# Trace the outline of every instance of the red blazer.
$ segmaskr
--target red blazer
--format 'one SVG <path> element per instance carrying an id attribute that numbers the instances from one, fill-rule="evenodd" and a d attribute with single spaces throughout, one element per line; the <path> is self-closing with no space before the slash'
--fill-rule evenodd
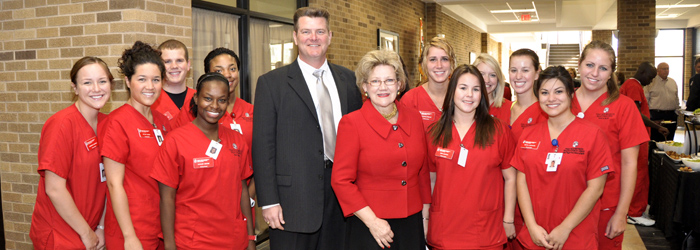
<path id="1" fill-rule="evenodd" d="M 422 205 L 431 202 L 426 138 L 420 114 L 415 110 L 396 102 L 399 113 L 397 124 L 390 124 L 374 107 L 370 101 L 365 101 L 361 109 L 344 116 L 341 120 L 338 129 L 334 164 L 331 183 L 345 216 L 348 217 L 368 205 L 378 217 L 384 219 L 405 218 L 422 210 Z"/>

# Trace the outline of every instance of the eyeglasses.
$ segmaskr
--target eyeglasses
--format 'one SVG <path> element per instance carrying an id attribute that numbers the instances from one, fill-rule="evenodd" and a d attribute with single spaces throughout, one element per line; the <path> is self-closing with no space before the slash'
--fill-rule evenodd
<path id="1" fill-rule="evenodd" d="M 396 79 L 387 79 L 383 81 L 381 80 L 376 80 L 376 79 L 368 82 L 370 86 L 374 87 L 378 87 L 379 86 L 383 83 L 387 86 L 392 86 L 396 85 L 397 82 Z"/>

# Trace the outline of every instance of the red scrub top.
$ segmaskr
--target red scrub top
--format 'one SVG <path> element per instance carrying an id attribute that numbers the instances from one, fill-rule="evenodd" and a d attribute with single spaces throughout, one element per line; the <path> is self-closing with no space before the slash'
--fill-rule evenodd
<path id="1" fill-rule="evenodd" d="M 471 126 L 461 141 L 456 127 L 452 126 L 452 140 L 447 148 L 439 148 L 437 152 L 432 152 L 431 157 L 437 157 L 437 178 L 433 195 L 433 201 L 430 208 L 430 216 L 427 240 L 430 246 L 440 249 L 481 249 L 501 246 L 508 241 L 503 227 L 504 201 L 504 184 L 502 170 L 510 168 L 510 162 L 515 146 L 515 141 L 506 123 L 496 120 L 496 129 L 492 144 L 484 148 L 474 145 L 475 126 Z M 458 164 L 461 146 L 468 150 L 465 167 Z"/>
<path id="2" fill-rule="evenodd" d="M 546 161 L 548 153 L 554 153 L 556 148 L 550 138 L 548 123 L 544 122 L 526 129 L 518 140 L 511 164 L 526 175 L 526 180 L 536 222 L 548 232 L 559 226 L 572 210 L 587 186 L 587 181 L 591 180 L 613 171 L 611 155 L 607 146 L 606 135 L 593 123 L 577 118 L 561 132 L 557 139 L 559 146 L 557 152 L 563 153 L 561 163 L 554 172 L 547 172 L 547 166 Z M 598 248 L 598 224 L 600 209 L 600 202 L 596 202 L 595 206 L 582 222 L 572 230 L 563 247 L 565 249 L 574 249 L 589 250 Z M 534 245 L 526 225 L 521 231 L 516 233 L 518 241 L 529 249 L 545 249 Z"/>
<path id="3" fill-rule="evenodd" d="M 423 122 L 423 126 L 426 133 L 428 151 L 433 153 L 436 148 L 432 143 L 432 139 L 428 132 L 430 125 L 438 121 L 442 114 L 441 107 L 437 107 L 430 97 L 426 90 L 421 85 L 408 91 L 401 99 L 401 103 L 408 107 L 418 110 L 421 116 Z M 429 163 L 429 172 L 435 172 L 435 163 L 431 160 Z"/>
<path id="4" fill-rule="evenodd" d="M 525 128 L 532 126 L 548 119 L 548 115 L 542 111 L 540 106 L 538 102 L 535 102 L 530 106 L 521 114 L 515 120 L 511 125 L 511 130 L 513 134 L 514 138 L 519 138 Z M 511 116 L 510 119 L 514 119 Z"/>
<path id="5" fill-rule="evenodd" d="M 246 142 L 249 146 L 252 145 L 253 114 L 253 105 L 237 97 L 231 113 L 226 112 L 224 116 L 220 119 L 219 123 L 232 130 L 235 129 L 244 136 Z M 171 126 L 175 129 L 190 123 L 195 119 L 190 110 L 189 104 L 183 107 L 181 114 L 175 119 L 171 121 Z M 240 128 L 236 126 L 240 124 Z"/>
<path id="6" fill-rule="evenodd" d="M 240 210 L 242 188 L 240 182 L 252 175 L 252 166 L 250 160 L 249 148 L 240 134 L 232 131 L 224 125 L 220 125 L 218 132 L 222 147 L 216 159 L 206 156 L 211 142 L 196 125 L 190 123 L 169 134 L 164 143 L 154 164 L 151 177 L 167 186 L 177 189 L 175 204 L 175 238 L 177 249 L 245 249 L 248 244 L 247 229 L 246 221 Z"/>
<path id="7" fill-rule="evenodd" d="M 572 103 L 572 112 L 580 118 L 595 124 L 606 134 L 613 161 L 613 171 L 617 173 L 621 173 L 621 150 L 639 145 L 649 140 L 647 133 L 640 114 L 636 106 L 631 99 L 623 95 L 609 105 L 603 106 L 602 103 L 607 97 L 607 93 L 603 93 L 585 112 L 581 112 L 581 108 L 575 93 Z M 619 199 L 621 182 L 619 174 L 609 174 L 601 200 L 602 204 L 601 208 L 604 209 L 616 207 Z"/>
<path id="8" fill-rule="evenodd" d="M 160 147 L 156 139 L 154 126 L 165 136 L 171 130 L 167 118 L 158 112 L 151 109 L 154 123 L 153 125 L 142 115 L 129 104 L 125 104 L 112 112 L 98 128 L 98 137 L 101 143 L 100 151 L 103 156 L 125 165 L 125 170 L 123 184 L 128 200 L 131 219 L 137 236 L 143 245 L 148 250 L 155 239 L 157 245 L 158 235 L 161 231 L 159 205 L 160 198 L 157 182 L 149 176 Z M 123 235 L 115 217 L 110 198 L 107 198 L 107 212 L 105 218 L 105 237 L 108 248 L 116 247 L 123 248 Z"/>
<path id="9" fill-rule="evenodd" d="M 100 167 L 102 159 L 99 153 L 97 137 L 95 133 L 74 104 L 52 116 L 46 121 L 42 129 L 38 152 L 38 172 L 40 177 L 36 200 L 30 228 L 30 237 L 36 249 L 85 249 L 80 237 L 61 217 L 46 193 L 45 178 L 45 170 L 51 171 L 66 180 L 66 188 L 71 195 L 78 210 L 93 231 L 95 230 L 101 218 L 103 212 L 106 193 L 106 184 L 102 181 Z M 102 123 L 106 115 L 98 113 L 98 123 Z"/>
<path id="10" fill-rule="evenodd" d="M 501 107 L 494 107 L 493 103 L 489 108 L 489 114 L 494 117 L 498 118 L 499 120 L 509 124 L 511 115 L 511 109 L 513 102 L 509 100 L 505 99 L 504 99 L 502 103 Z"/>
<path id="11" fill-rule="evenodd" d="M 161 113 L 170 120 L 172 120 L 177 117 L 180 111 L 165 90 L 161 89 L 161 93 L 158 99 L 151 105 L 151 109 L 157 111 Z M 192 98 L 195 93 L 194 89 L 187 87 L 186 92 L 187 92 L 184 100 L 183 107 L 189 107 L 190 102 Z"/>
<path id="12" fill-rule="evenodd" d="M 430 204 L 430 179 L 427 167 L 427 154 L 425 134 L 421 122 L 420 114 L 415 110 L 396 102 L 399 114 L 397 124 L 391 124 L 380 114 L 368 100 L 364 102 L 362 108 L 344 116 L 339 122 L 331 183 L 346 218 L 368 205 L 378 217 L 384 219 L 404 218 L 422 211 L 423 204 Z"/>

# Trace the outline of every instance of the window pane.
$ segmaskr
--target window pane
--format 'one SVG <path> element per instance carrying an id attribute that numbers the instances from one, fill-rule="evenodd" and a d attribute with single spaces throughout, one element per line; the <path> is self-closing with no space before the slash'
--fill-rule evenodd
<path id="1" fill-rule="evenodd" d="M 297 57 L 293 50 L 293 39 L 292 35 L 293 31 L 293 26 L 288 24 L 284 24 L 270 21 L 252 18 L 250 24 L 250 53 L 251 67 L 250 72 L 252 101 L 254 102 L 255 91 L 258 77 L 267 72 L 273 69 L 281 67 L 290 63 Z"/>
<path id="2" fill-rule="evenodd" d="M 270 14 L 276 16 L 292 19 L 295 12 L 297 8 L 296 3 L 297 5 L 297 0 L 257 0 L 253 1 L 250 1 L 250 10 L 263 13 Z"/>
<path id="3" fill-rule="evenodd" d="M 669 75 L 668 77 L 673 79 L 676 83 L 678 88 L 678 93 L 679 99 L 682 103 L 683 97 L 684 86 L 683 79 L 683 74 L 684 70 L 683 57 L 655 57 L 655 66 L 658 66 L 659 63 L 664 62 L 669 65 Z"/>
<path id="4" fill-rule="evenodd" d="M 203 61 L 207 54 L 215 48 L 222 47 L 230 49 L 239 55 L 238 32 L 238 22 L 239 16 L 224 13 L 193 8 L 192 13 L 193 32 L 192 30 L 193 44 L 192 54 L 190 59 L 192 70 L 192 76 L 195 84 L 199 76 L 205 73 L 204 70 Z"/>
<path id="5" fill-rule="evenodd" d="M 657 36 L 655 40 L 655 46 L 656 56 L 683 56 L 684 42 L 684 30 L 659 30 Z"/>

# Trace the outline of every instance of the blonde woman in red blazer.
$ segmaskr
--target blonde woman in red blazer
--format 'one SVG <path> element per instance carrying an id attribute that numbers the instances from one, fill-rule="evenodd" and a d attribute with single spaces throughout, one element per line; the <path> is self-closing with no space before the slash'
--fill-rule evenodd
<path id="1" fill-rule="evenodd" d="M 345 243 L 346 249 L 376 249 L 388 247 L 392 249 L 425 249 L 424 229 L 423 222 L 427 216 L 430 200 L 430 184 L 427 160 L 426 138 L 419 112 L 396 101 L 396 96 L 405 85 L 406 80 L 398 55 L 391 51 L 371 51 L 362 58 L 356 71 L 357 83 L 367 98 L 360 110 L 350 113 L 342 118 L 338 127 L 334 168 L 331 182 L 344 214 L 348 218 Z"/>

